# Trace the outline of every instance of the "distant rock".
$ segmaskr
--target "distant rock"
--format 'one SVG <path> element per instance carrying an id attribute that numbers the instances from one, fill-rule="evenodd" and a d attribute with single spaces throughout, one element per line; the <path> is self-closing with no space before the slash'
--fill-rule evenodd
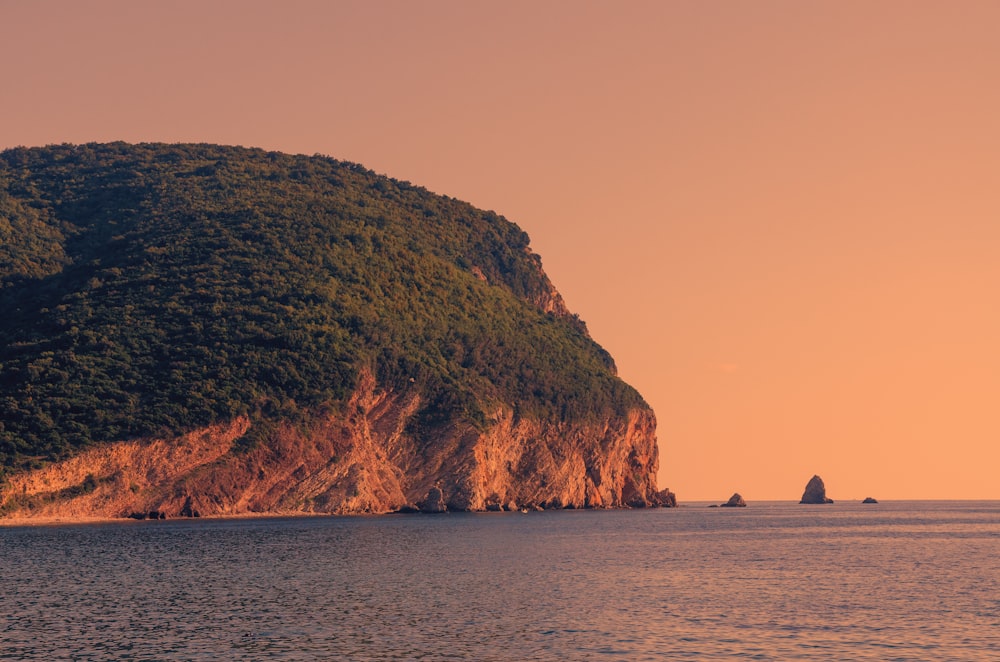
<path id="1" fill-rule="evenodd" d="M 861 502 L 864 504 L 877 504 L 878 502 L 875 498 L 871 497 L 867 497 Z"/>
<path id="2" fill-rule="evenodd" d="M 742 496 L 738 493 L 734 493 L 727 502 L 721 505 L 721 507 L 746 507 L 747 505 Z"/>
<path id="3" fill-rule="evenodd" d="M 835 502 L 826 496 L 826 490 L 823 481 L 818 475 L 814 475 L 808 482 L 801 500 L 799 504 L 831 504 Z"/>

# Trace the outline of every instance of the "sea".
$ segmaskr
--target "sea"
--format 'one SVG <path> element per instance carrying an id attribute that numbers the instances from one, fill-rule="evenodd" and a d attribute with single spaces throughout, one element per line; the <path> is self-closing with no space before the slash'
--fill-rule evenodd
<path id="1" fill-rule="evenodd" d="M 789 502 L 760 502 L 736 510 L 691 503 L 674 509 L 182 520 L 0 527 L 0 659 L 7 660 L 835 660 L 1000 660 L 1000 502 L 899 501 L 808 506 Z"/>

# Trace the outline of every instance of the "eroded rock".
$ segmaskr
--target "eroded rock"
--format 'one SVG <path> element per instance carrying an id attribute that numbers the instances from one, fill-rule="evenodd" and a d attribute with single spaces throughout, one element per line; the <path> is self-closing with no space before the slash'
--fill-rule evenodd
<path id="1" fill-rule="evenodd" d="M 814 475 L 807 484 L 801 500 L 799 504 L 831 504 L 835 502 L 832 499 L 826 496 L 826 489 L 823 481 L 818 475 Z"/>
<path id="2" fill-rule="evenodd" d="M 653 505 L 660 507 L 677 507 L 677 497 L 669 488 L 665 488 L 655 494 L 653 501 Z"/>
<path id="3" fill-rule="evenodd" d="M 419 504 L 420 512 L 427 513 L 442 513 L 447 512 L 447 508 L 443 493 L 439 487 L 435 486 L 430 489 L 425 499 Z"/>
<path id="4" fill-rule="evenodd" d="M 380 390 L 371 374 L 362 375 L 345 415 L 335 412 L 290 424 L 274 424 L 261 443 L 247 450 L 235 451 L 235 443 L 253 427 L 246 417 L 196 430 L 176 438 L 130 440 L 86 450 L 73 458 L 12 477 L 0 489 L 0 507 L 19 517 L 127 517 L 135 513 L 162 513 L 169 517 L 200 517 L 263 513 L 321 513 L 344 514 L 404 512 L 425 507 L 432 487 L 439 487 L 447 511 L 502 509 L 661 507 L 677 506 L 676 496 L 668 489 L 657 490 L 658 453 L 653 412 L 642 407 L 602 420 L 569 423 L 516 417 L 511 408 L 500 406 L 492 414 L 484 430 L 460 426 L 442 428 L 429 440 L 409 435 L 409 426 L 423 399 L 420 390 Z M 90 475 L 101 476 L 94 489 L 70 497 L 69 489 Z M 441 508 L 435 497 L 430 508 Z"/>

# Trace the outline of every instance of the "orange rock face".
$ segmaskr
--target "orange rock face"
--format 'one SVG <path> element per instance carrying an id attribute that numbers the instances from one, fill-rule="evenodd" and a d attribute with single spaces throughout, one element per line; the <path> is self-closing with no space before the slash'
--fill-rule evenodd
<path id="1" fill-rule="evenodd" d="M 0 493 L 0 506 L 9 518 L 161 517 L 315 513 L 356 514 L 415 509 L 437 487 L 448 510 L 478 511 L 523 508 L 611 508 L 674 505 L 673 494 L 655 488 L 658 459 L 654 415 L 650 409 L 634 409 L 620 419 L 571 424 L 515 418 L 508 408 L 499 407 L 485 430 L 456 422 L 438 430 L 432 438 L 416 438 L 406 427 L 421 403 L 419 391 L 391 392 L 380 390 L 371 376 L 364 374 L 344 413 L 326 415 L 302 422 L 273 425 L 254 448 L 240 452 L 233 444 L 250 430 L 250 422 L 245 418 L 197 430 L 173 439 L 135 440 L 93 448 L 65 461 L 11 477 Z"/>

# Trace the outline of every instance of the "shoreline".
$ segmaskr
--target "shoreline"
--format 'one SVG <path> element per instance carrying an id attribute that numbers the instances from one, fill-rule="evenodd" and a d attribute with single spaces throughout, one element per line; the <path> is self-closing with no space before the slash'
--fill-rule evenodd
<path id="1" fill-rule="evenodd" d="M 381 513 L 324 513 L 293 511 L 277 512 L 273 511 L 220 514 L 198 517 L 177 517 L 161 519 L 137 519 L 130 517 L 49 515 L 33 517 L 0 517 L 0 528 L 64 526 L 96 524 L 188 521 L 186 522 L 255 519 L 304 518 L 372 518 L 399 515 L 418 515 L 437 516 L 451 514 L 515 514 L 523 511 L 449 511 L 442 513 L 429 513 L 392 511 Z M 1000 499 L 884 499 L 875 504 L 864 504 L 859 500 L 843 500 L 833 504 L 823 504 L 823 511 L 840 510 L 845 507 L 864 506 L 865 511 L 878 512 L 883 507 L 897 508 L 902 504 L 961 504 L 980 503 L 993 507 L 1000 507 Z M 645 510 L 690 511 L 708 511 L 708 506 L 718 506 L 718 501 L 694 501 L 683 502 L 674 507 L 571 509 L 546 509 L 536 512 L 599 512 Z M 747 508 L 739 511 L 752 511 L 756 507 L 772 508 L 777 507 L 810 510 L 815 507 L 809 504 L 801 504 L 794 500 L 782 500 L 770 501 L 764 500 L 749 503 Z"/>
<path id="2" fill-rule="evenodd" d="M 488 510 L 431 512 L 415 511 L 396 511 L 361 513 L 333 513 L 290 511 L 280 512 L 273 511 L 220 514 L 196 517 L 170 517 L 161 519 L 153 518 L 138 519 L 127 516 L 119 517 L 82 515 L 78 516 L 63 515 L 65 516 L 46 515 L 34 517 L 0 517 L 0 527 L 65 526 L 82 524 L 135 523 L 151 522 L 204 521 L 219 521 L 249 519 L 306 518 L 375 518 L 391 516 L 437 516 L 453 514 L 488 514 L 492 515 L 513 514 L 523 514 L 531 512 L 598 512 L 648 510 L 676 510 L 677 507 L 650 506 L 643 508 L 624 507 L 616 508 L 564 508 L 492 511 Z"/>
<path id="3" fill-rule="evenodd" d="M 0 517 L 0 528 L 11 527 L 56 526 L 64 526 L 86 524 L 132 523 L 192 521 L 215 521 L 249 519 L 330 517 L 363 516 L 367 515 L 338 515 L 331 513 L 275 512 L 248 512 L 197 517 L 179 517 L 159 519 L 138 519 L 126 516 L 122 517 L 98 516 L 50 516 L 28 517 Z"/>

